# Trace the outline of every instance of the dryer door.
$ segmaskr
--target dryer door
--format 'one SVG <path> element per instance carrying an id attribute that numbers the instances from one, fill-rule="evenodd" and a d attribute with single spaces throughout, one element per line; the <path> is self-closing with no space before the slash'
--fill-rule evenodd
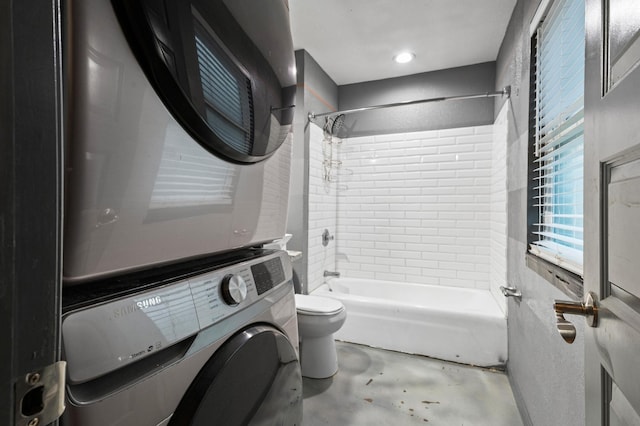
<path id="1" fill-rule="evenodd" d="M 284 0 L 189 0 L 177 1 L 149 0 L 111 0 L 114 8 L 131 47 L 148 78 L 167 107 L 190 135 L 213 153 L 227 160 L 239 163 L 253 163 L 266 159 L 283 143 L 293 121 L 293 105 L 296 88 L 295 60 L 290 28 L 288 6 Z"/>
<path id="2" fill-rule="evenodd" d="M 300 366 L 296 352 L 286 336 L 275 328 L 264 325 L 257 325 L 247 328 L 230 339 L 211 357 L 201 370 L 183 397 L 168 426 L 251 425 L 300 425 L 302 420 L 302 382 Z"/>

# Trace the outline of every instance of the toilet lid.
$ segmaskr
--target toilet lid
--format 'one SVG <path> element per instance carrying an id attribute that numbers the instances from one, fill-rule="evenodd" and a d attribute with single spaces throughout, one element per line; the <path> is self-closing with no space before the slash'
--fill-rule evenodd
<path id="1" fill-rule="evenodd" d="M 305 295 L 295 294 L 295 302 L 297 311 L 305 314 L 314 315 L 329 315 L 337 313 L 343 310 L 344 308 L 343 304 L 339 301 L 335 299 L 327 297 Z"/>

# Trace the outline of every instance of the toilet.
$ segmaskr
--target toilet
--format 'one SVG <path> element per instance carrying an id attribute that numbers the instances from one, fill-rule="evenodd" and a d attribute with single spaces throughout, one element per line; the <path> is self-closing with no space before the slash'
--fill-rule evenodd
<path id="1" fill-rule="evenodd" d="M 346 319 L 346 311 L 344 305 L 338 300 L 326 297 L 299 294 L 295 294 L 295 301 L 297 312 L 297 316 L 300 345 L 300 357 L 302 376 L 315 379 L 330 378 L 338 372 L 337 354 L 333 334 L 341 328 Z"/>

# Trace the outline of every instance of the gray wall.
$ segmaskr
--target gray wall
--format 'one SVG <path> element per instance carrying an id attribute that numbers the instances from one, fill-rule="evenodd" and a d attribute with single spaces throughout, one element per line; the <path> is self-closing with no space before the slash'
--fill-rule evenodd
<path id="1" fill-rule="evenodd" d="M 489 92 L 494 90 L 495 78 L 495 61 L 468 66 L 424 73 L 403 77 L 339 86 L 339 109 L 341 110 L 413 100 L 464 95 Z M 347 116 L 345 130 L 340 136 L 362 136 L 379 134 L 400 133 L 427 130 L 463 127 L 490 124 L 494 122 L 494 98 L 489 98 L 429 103 L 356 113 Z"/>
<path id="2" fill-rule="evenodd" d="M 309 153 L 309 130 L 308 113 L 312 111 L 316 113 L 336 111 L 338 103 L 338 87 L 311 56 L 305 50 L 300 50 L 296 52 L 297 82 L 296 107 L 294 121 L 294 127 L 293 152 L 287 228 L 287 233 L 294 234 L 288 245 L 289 249 L 301 251 L 303 254 L 302 258 L 293 264 L 295 273 L 305 290 L 307 283 L 307 270 L 308 208 L 309 167 L 308 163 Z"/>
<path id="3" fill-rule="evenodd" d="M 525 265 L 527 209 L 527 165 L 530 45 L 529 26 L 538 4 L 539 0 L 518 0 L 497 59 L 496 74 L 496 88 L 512 85 L 512 95 L 509 101 L 511 110 L 509 119 L 507 187 L 508 195 L 508 254 L 507 279 L 509 284 L 519 288 L 524 296 L 520 302 L 512 298 L 508 299 L 508 328 L 509 350 L 508 373 L 525 424 L 576 426 L 585 424 L 584 382 L 584 321 L 573 316 L 570 320 L 576 325 L 578 338 L 571 346 L 563 342 L 556 329 L 553 307 L 554 299 L 570 299 L 530 269 Z M 496 101 L 496 114 L 500 109 L 504 101 Z"/>

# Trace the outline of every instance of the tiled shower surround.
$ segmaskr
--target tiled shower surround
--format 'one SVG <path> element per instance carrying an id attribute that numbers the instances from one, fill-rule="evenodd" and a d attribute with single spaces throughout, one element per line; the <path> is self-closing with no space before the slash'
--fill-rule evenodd
<path id="1" fill-rule="evenodd" d="M 506 312 L 506 299 L 499 290 L 499 286 L 509 286 L 506 280 L 507 272 L 507 184 L 507 147 L 509 103 L 505 102 L 493 125 L 493 136 L 490 209 L 490 235 L 489 242 L 490 264 L 490 289 L 496 300 L 504 312 Z"/>
<path id="2" fill-rule="evenodd" d="M 492 222 L 492 173 L 493 125 L 454 129 L 345 139 L 339 147 L 339 158 L 342 162 L 337 185 L 337 223 L 336 256 L 337 268 L 344 276 L 483 289 L 489 289 L 490 261 L 489 241 Z"/>
<path id="3" fill-rule="evenodd" d="M 332 182 L 324 179 L 325 170 L 323 163 L 331 152 L 336 156 L 339 139 L 335 138 L 332 145 L 324 141 L 322 128 L 312 124 L 310 128 L 309 206 L 308 239 L 308 292 L 312 291 L 324 282 L 323 270 L 336 271 L 336 262 L 335 258 L 336 250 L 337 210 L 337 192 L 336 171 L 334 167 L 331 172 L 333 177 Z M 322 234 L 326 228 L 334 237 L 325 248 L 322 244 Z"/>
<path id="4" fill-rule="evenodd" d="M 310 126 L 309 224 L 308 260 L 308 290 L 312 291 L 324 282 L 323 270 L 339 271 L 342 277 L 348 277 L 484 289 L 492 292 L 504 310 L 504 300 L 497 287 L 505 285 L 506 265 L 506 146 L 507 111 L 506 106 L 493 125 L 412 133 L 337 139 L 330 146 L 324 139 L 322 130 L 314 124 Z M 335 163 L 328 183 L 324 178 L 324 163 L 330 153 Z M 326 248 L 321 245 L 321 235 L 325 228 L 335 237 Z"/>

